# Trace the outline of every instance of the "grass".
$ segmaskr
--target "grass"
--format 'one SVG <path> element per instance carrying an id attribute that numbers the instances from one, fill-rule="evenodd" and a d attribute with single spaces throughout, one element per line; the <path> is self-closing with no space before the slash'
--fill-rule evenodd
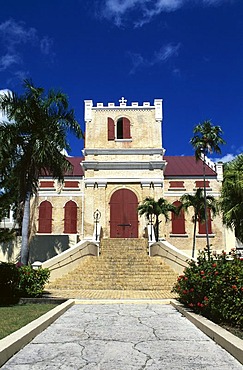
<path id="1" fill-rule="evenodd" d="M 20 305 L 6 306 L 0 307 L 0 339 L 1 339 L 26 325 L 32 321 L 36 319 L 58 305 L 54 304 L 24 304 Z"/>

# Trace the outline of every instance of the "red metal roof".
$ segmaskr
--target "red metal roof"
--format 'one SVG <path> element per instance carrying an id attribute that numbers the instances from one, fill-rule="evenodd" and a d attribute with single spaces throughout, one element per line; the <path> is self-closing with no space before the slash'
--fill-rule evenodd
<path id="1" fill-rule="evenodd" d="M 203 177 L 203 164 L 202 160 L 196 161 L 194 156 L 164 156 L 164 159 L 167 163 L 164 173 L 165 177 Z M 69 177 L 80 177 L 84 176 L 83 168 L 81 167 L 81 163 L 84 159 L 84 157 L 66 157 L 68 161 L 72 164 L 73 168 L 71 172 L 68 173 L 64 176 Z M 217 173 L 213 169 L 206 165 L 206 176 L 215 177 Z"/>
<path id="2" fill-rule="evenodd" d="M 66 159 L 70 162 L 73 167 L 72 171 L 67 173 L 66 176 L 70 176 L 77 177 L 84 176 L 84 174 L 83 170 L 81 166 L 81 162 L 82 162 L 84 158 L 82 157 L 66 157 Z"/>
<path id="3" fill-rule="evenodd" d="M 166 160 L 167 164 L 166 168 L 164 173 L 165 177 L 176 177 L 180 176 L 182 177 L 184 176 L 188 177 L 203 176 L 203 161 L 201 160 L 196 161 L 195 157 L 193 156 L 164 156 L 164 160 Z M 207 165 L 206 166 L 206 170 L 205 172 L 206 176 L 216 177 L 216 172 Z"/>

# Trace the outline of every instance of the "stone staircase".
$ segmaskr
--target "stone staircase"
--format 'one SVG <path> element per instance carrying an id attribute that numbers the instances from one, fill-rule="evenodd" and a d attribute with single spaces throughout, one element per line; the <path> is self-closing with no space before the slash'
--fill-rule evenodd
<path id="1" fill-rule="evenodd" d="M 178 275 L 159 257 L 148 257 L 147 240 L 141 239 L 103 239 L 101 243 L 99 257 L 88 257 L 83 261 L 81 260 L 79 266 L 75 270 L 71 271 L 66 275 L 49 284 L 47 288 L 50 292 L 55 291 L 59 291 L 59 295 L 67 291 L 75 291 L 77 292 L 82 290 L 101 291 L 163 291 L 170 293 Z"/>

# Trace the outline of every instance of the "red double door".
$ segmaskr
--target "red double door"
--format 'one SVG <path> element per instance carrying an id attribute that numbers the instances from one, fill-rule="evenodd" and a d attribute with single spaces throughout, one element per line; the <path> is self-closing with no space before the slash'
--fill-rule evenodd
<path id="1" fill-rule="evenodd" d="M 137 197 L 131 190 L 125 189 L 120 189 L 115 192 L 112 196 L 110 202 L 110 238 L 138 238 L 138 212 L 137 214 L 138 201 Z"/>

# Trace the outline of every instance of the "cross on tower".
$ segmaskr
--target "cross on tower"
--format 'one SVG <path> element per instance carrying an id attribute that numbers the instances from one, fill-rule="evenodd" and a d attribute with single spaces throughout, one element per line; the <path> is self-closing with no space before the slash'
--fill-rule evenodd
<path id="1" fill-rule="evenodd" d="M 120 105 L 126 105 L 127 101 L 123 96 L 119 101 L 120 103 Z"/>

